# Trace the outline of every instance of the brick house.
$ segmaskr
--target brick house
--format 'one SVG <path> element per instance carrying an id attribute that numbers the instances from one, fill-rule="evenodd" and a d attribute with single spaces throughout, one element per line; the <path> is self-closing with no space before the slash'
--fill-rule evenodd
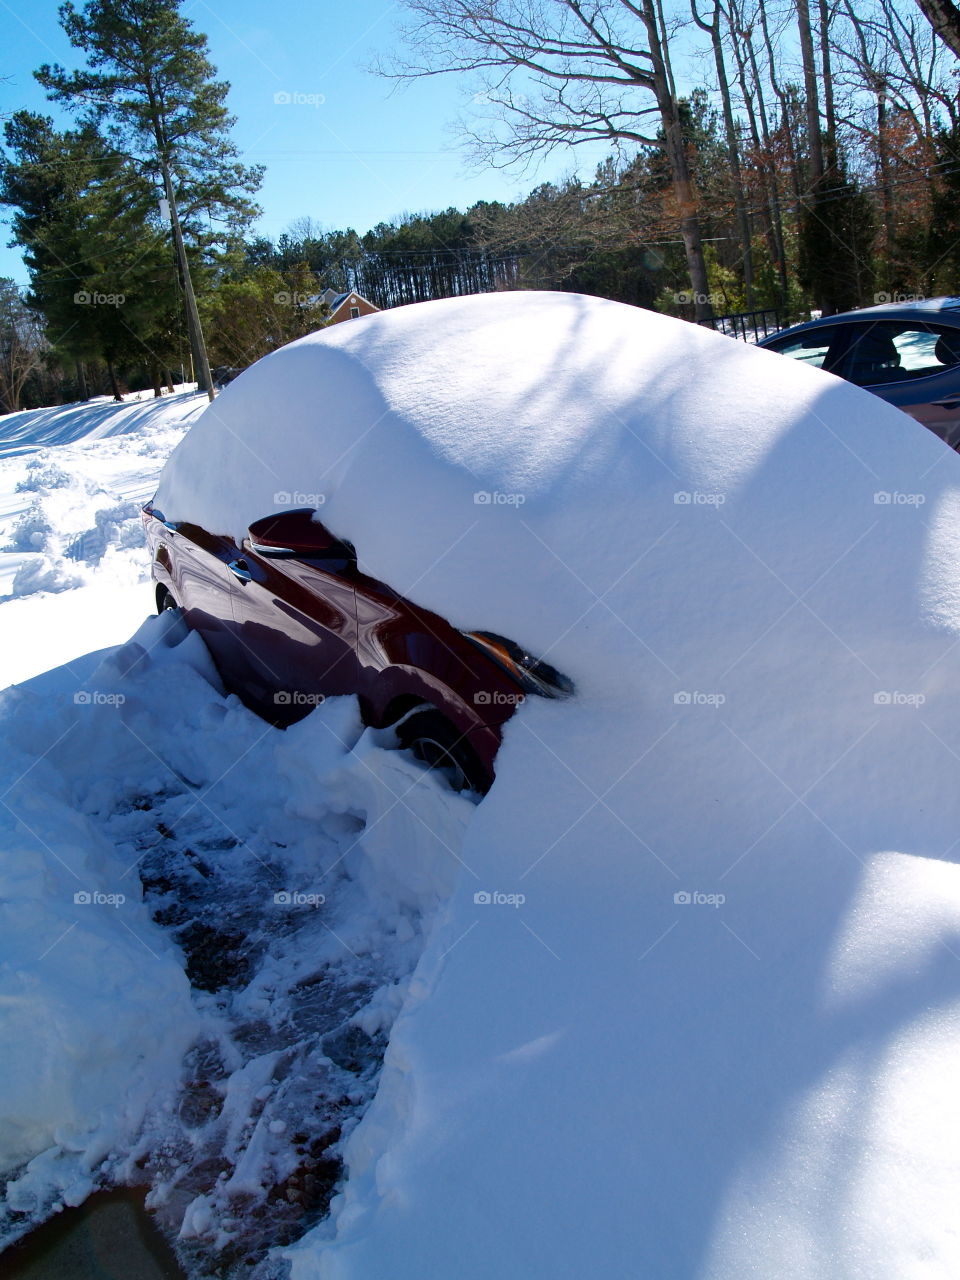
<path id="1" fill-rule="evenodd" d="M 326 323 L 331 324 L 365 315 L 377 313 L 380 309 L 356 292 L 336 293 L 333 289 L 327 288 L 315 299 L 319 303 L 326 303 L 330 309 L 330 314 Z"/>

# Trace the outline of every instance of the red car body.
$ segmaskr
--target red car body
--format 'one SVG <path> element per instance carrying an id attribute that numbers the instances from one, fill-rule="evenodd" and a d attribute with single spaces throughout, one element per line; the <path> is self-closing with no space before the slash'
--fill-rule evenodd
<path id="1" fill-rule="evenodd" d="M 522 655 L 529 665 L 510 670 L 521 650 L 498 637 L 465 635 L 434 613 L 421 608 L 358 569 L 354 552 L 316 521 L 314 511 L 287 511 L 254 523 L 240 547 L 229 537 L 210 534 L 195 524 L 170 522 L 149 503 L 142 511 L 159 608 L 180 607 L 187 625 L 202 636 L 226 685 L 252 709 L 272 722 L 287 726 L 306 715 L 327 695 L 356 694 L 365 723 L 380 728 L 406 721 L 415 710 L 432 712 L 428 722 L 436 728 L 442 718 L 446 746 L 465 768 L 466 784 L 484 792 L 492 781 L 502 727 L 530 690 L 556 696 L 570 692 L 571 685 L 550 667 Z M 557 679 L 556 687 L 529 688 L 527 672 Z"/>

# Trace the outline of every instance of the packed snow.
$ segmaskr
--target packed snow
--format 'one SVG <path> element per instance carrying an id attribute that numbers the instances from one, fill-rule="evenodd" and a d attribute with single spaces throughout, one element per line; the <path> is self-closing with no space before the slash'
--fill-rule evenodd
<path id="1" fill-rule="evenodd" d="M 118 1183 L 149 1186 L 148 1201 L 192 1274 L 207 1275 L 211 1257 L 247 1276 L 275 1274 L 263 1255 L 322 1217 L 343 1167 L 338 1148 L 371 1098 L 389 1030 L 422 947 L 421 920 L 430 918 L 450 876 L 445 870 L 473 805 L 447 795 L 413 763 L 364 739 L 353 703 L 341 698 L 283 736 L 223 694 L 201 643 L 170 615 L 147 620 L 132 640 L 97 660 L 58 669 L 4 695 L 2 759 L 11 782 L 4 801 L 3 999 L 7 1009 L 0 1135 L 7 1177 L 1 1226 L 8 1241 L 62 1205 L 78 1205 L 93 1190 Z M 396 839 L 418 850 L 403 868 L 382 868 Z M 270 777 L 270 791 L 250 786 L 250 777 Z"/>
<path id="2" fill-rule="evenodd" d="M 4 945 L 6 992 L 51 1014 L 17 1018 L 14 1087 L 4 1138 L 14 1229 L 96 1184 L 148 1176 L 155 1208 L 194 1270 L 250 1254 L 293 1278 L 662 1276 L 706 1280 L 953 1276 L 960 1268 L 953 1199 L 960 1170 L 960 1107 L 952 1084 L 960 1041 L 960 806 L 953 783 L 960 744 L 960 459 L 931 434 L 879 400 L 834 378 L 690 325 L 612 303 L 569 295 L 503 294 L 399 308 L 306 338 L 258 362 L 198 415 L 161 476 L 156 502 L 166 515 L 241 537 L 250 521 L 288 505 L 314 505 L 330 529 L 355 543 L 362 568 L 462 627 L 504 633 L 573 677 L 579 695 L 560 704 L 530 698 L 507 725 L 493 789 L 478 806 L 451 794 L 358 721 L 351 700 L 332 700 L 285 734 L 265 727 L 223 692 L 200 644 L 168 617 L 147 622 L 126 646 L 8 693 L 2 727 L 11 774 L 42 757 L 9 794 L 12 908 L 30 939 Z M 121 905 L 83 907 L 64 942 L 76 876 L 107 897 L 140 880 Z M 62 538 L 53 506 L 28 516 L 11 543 Z M 62 1016 L 64 963 L 90 1021 Z M 44 1099 L 29 1095 L 28 1060 L 54 1063 Z M 118 1026 L 104 1022 L 99 955 L 108 961 Z M 303 911 L 276 913 L 276 886 L 301 893 Z M 103 1045 L 104 1081 L 73 1077 Z M 104 511 L 128 499 L 117 485 Z"/>
<path id="3" fill-rule="evenodd" d="M 375 1090 L 386 1038 L 423 945 L 423 927 L 449 890 L 450 868 L 473 804 L 445 793 L 439 781 L 362 730 L 353 700 L 336 699 L 288 734 L 272 730 L 225 694 L 203 644 L 169 615 L 143 620 L 153 608 L 138 505 L 103 547 L 75 561 L 78 576 L 3 599 L 5 670 L 34 676 L 0 695 L 2 874 L 0 993 L 4 1016 L 4 1087 L 0 1094 L 0 1243 L 10 1243 L 61 1208 L 115 1183 L 149 1187 L 149 1203 L 191 1275 L 206 1275 L 211 1264 L 252 1277 L 277 1274 L 267 1254 L 323 1217 L 342 1171 L 341 1147 Z M 164 458 L 208 400 L 189 394 L 147 405 L 83 406 L 3 420 L 15 447 L 1 464 L 8 541 L 24 526 L 25 502 L 43 507 L 45 540 L 6 553 L 8 582 L 80 538 L 88 549 L 107 509 L 152 495 Z M 416 852 L 400 868 L 391 864 L 397 842 Z M 52 417 L 64 436 L 60 446 L 49 436 Z M 76 655 L 90 638 L 103 652 Z"/>

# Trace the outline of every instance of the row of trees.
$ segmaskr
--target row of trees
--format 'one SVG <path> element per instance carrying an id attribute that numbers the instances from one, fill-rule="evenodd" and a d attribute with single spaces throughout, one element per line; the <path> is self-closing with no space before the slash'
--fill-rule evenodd
<path id="1" fill-rule="evenodd" d="M 119 396 L 118 370 L 137 365 L 145 368 L 158 393 L 163 374 L 186 363 L 207 382 L 202 341 L 194 303 L 194 285 L 208 290 L 232 255 L 240 253 L 243 235 L 259 211 L 253 200 L 263 170 L 241 165 L 229 135 L 233 122 L 224 104 L 229 85 L 217 79 L 207 55 L 207 41 L 180 12 L 177 0 L 90 0 L 80 11 L 68 2 L 59 9 L 62 27 L 85 63 L 78 71 L 45 64 L 35 74 L 52 99 L 64 105 L 76 126 L 58 131 L 49 117 L 20 110 L 4 126 L 6 149 L 0 169 L 0 201 L 13 209 L 13 240 L 22 247 L 31 282 L 27 304 L 41 315 L 51 352 L 74 367 L 76 383 L 85 394 L 86 369 L 105 370 L 112 391 Z"/>
<path id="2" fill-rule="evenodd" d="M 521 0 L 402 0 L 413 19 L 406 35 L 411 53 L 383 69 L 402 80 L 447 73 L 471 78 L 485 109 L 464 122 L 464 136 L 477 157 L 494 164 L 541 155 L 565 144 L 610 143 L 617 148 L 614 189 L 636 175 L 638 202 L 616 201 L 625 218 L 614 222 L 618 243 L 680 238 L 697 318 L 709 316 L 711 288 L 708 243 L 722 235 L 736 243 L 736 266 L 748 307 L 764 270 L 774 272 L 781 304 L 789 300 L 792 273 L 815 305 L 826 311 L 862 301 L 878 264 L 889 293 L 937 285 L 938 259 L 952 239 L 936 244 L 935 216 L 950 204 L 957 166 L 958 114 L 956 51 L 960 49 L 960 10 L 946 0 L 807 0 L 682 0 L 669 9 L 659 0 Z M 698 73 L 717 109 L 723 164 L 722 179 L 709 185 L 691 150 L 683 98 L 676 89 L 679 63 L 687 79 Z M 657 201 L 641 179 L 651 166 L 651 151 L 665 180 Z"/>
<path id="3" fill-rule="evenodd" d="M 326 320 L 320 291 L 357 289 L 380 307 L 501 288 L 573 288 L 701 319 L 718 312 L 773 308 L 793 320 L 813 306 L 827 312 L 889 296 L 960 292 L 960 104 L 957 92 L 960 10 L 945 0 L 782 0 L 629 0 L 402 0 L 414 19 L 408 44 L 415 53 L 380 70 L 401 79 L 455 72 L 475 91 L 463 132 L 475 156 L 494 166 L 534 158 L 560 146 L 605 143 L 610 151 L 592 178 L 538 186 L 524 201 L 406 217 L 367 232 L 329 231 L 303 217 L 275 242 L 250 235 L 260 170 L 242 167 L 230 142 L 225 92 L 206 56 L 206 41 L 179 12 L 178 0 L 90 0 L 81 13 L 63 5 L 62 23 L 87 64 L 81 72 L 43 66 L 37 77 L 75 115 L 75 128 L 58 131 L 46 117 L 22 111 L 6 124 L 0 188 L 32 278 L 26 299 L 9 292 L 0 322 L 0 351 L 34 352 L 27 375 L 0 373 L 0 390 L 7 408 L 41 394 L 59 363 L 64 394 L 119 387 L 124 376 L 159 385 L 198 352 L 188 295 L 194 285 L 214 364 L 243 365 Z M 186 272 L 172 250 L 170 215 L 185 245 Z M 695 89 L 680 93 L 677 69 Z"/>

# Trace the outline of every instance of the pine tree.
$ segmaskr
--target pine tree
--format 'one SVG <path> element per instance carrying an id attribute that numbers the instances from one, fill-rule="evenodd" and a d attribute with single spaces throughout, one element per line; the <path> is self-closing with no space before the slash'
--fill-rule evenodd
<path id="1" fill-rule="evenodd" d="M 872 205 L 856 181 L 847 175 L 843 161 L 838 160 L 829 189 L 817 187 L 811 201 L 802 203 L 799 214 L 799 277 L 802 284 L 818 302 L 825 315 L 868 304 L 873 290 L 873 254 L 876 235 L 876 221 Z"/>
<path id="2" fill-rule="evenodd" d="M 77 112 L 84 124 L 103 131 L 118 153 L 128 154 L 168 200 L 172 228 L 180 259 L 191 340 L 202 385 L 209 387 L 209 375 L 185 248 L 188 241 L 206 263 L 212 250 L 235 244 L 258 211 L 251 198 L 259 186 L 263 169 L 241 165 L 228 133 L 233 123 L 224 102 L 230 86 L 214 78 L 215 70 L 207 56 L 207 39 L 181 14 L 178 0 L 89 0 L 81 11 L 68 2 L 60 7 L 61 23 L 73 46 L 86 55 L 87 68 L 69 73 L 60 65 L 43 65 L 35 75 L 52 97 Z"/>
<path id="3" fill-rule="evenodd" d="M 12 225 L 16 242 L 23 246 L 31 281 L 31 305 L 43 314 L 47 339 L 61 356 L 77 362 L 102 359 L 108 367 L 114 396 L 120 396 L 115 372 L 122 365 L 148 365 L 157 387 L 161 368 L 176 362 L 179 300 L 175 267 L 166 235 L 160 224 L 152 184 L 129 160 L 113 151 L 91 125 L 59 134 L 48 117 L 18 111 L 4 128 L 9 153 L 0 164 L 0 201 L 14 207 Z"/>

